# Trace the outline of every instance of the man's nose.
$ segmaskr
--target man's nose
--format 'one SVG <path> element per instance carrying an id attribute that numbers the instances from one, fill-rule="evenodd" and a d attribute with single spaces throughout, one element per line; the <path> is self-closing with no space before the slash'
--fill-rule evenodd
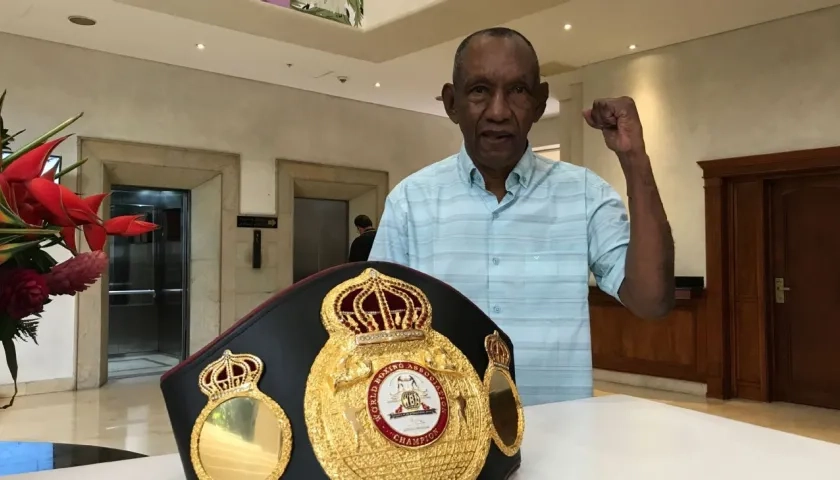
<path id="1" fill-rule="evenodd" d="M 491 98 L 486 113 L 486 119 L 498 123 L 506 122 L 510 119 L 511 111 L 507 98 L 504 92 L 498 89 Z"/>

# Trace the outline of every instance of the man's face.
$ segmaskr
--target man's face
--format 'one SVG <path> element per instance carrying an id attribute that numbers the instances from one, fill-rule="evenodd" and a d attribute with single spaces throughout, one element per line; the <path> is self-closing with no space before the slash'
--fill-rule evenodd
<path id="1" fill-rule="evenodd" d="M 473 39 L 462 54 L 463 63 L 460 76 L 455 85 L 447 84 L 443 90 L 443 96 L 448 115 L 461 129 L 467 152 L 474 161 L 485 168 L 496 171 L 510 170 L 518 162 L 527 147 L 527 137 L 532 126 L 544 113 L 548 92 L 547 84 L 540 84 L 535 65 L 537 59 L 520 37 L 503 37 L 481 36 Z"/>

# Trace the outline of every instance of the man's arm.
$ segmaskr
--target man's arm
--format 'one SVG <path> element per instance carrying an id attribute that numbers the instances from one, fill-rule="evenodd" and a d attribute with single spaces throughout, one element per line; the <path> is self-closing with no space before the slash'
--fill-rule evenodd
<path id="1" fill-rule="evenodd" d="M 675 282 L 674 275 L 675 253 L 673 237 L 655 181 L 649 159 L 645 153 L 644 158 L 623 161 L 621 166 L 628 165 L 625 169 L 630 214 L 632 221 L 630 225 L 630 239 L 625 266 L 625 279 L 619 291 L 620 300 L 638 316 L 645 318 L 658 318 L 667 315 L 674 306 L 675 298 Z"/>
<path id="2" fill-rule="evenodd" d="M 382 218 L 380 220 L 373 245 L 368 260 L 389 262 L 409 266 L 407 213 L 399 201 L 393 197 L 397 195 L 396 189 L 387 197 Z"/>
<path id="3" fill-rule="evenodd" d="M 592 127 L 601 131 L 608 148 L 616 153 L 626 179 L 632 221 L 624 264 L 624 278 L 617 293 L 622 303 L 638 316 L 648 318 L 662 317 L 670 311 L 675 301 L 674 266 L 674 244 L 671 232 L 654 178 L 649 158 L 646 152 L 641 121 L 634 101 L 628 97 L 596 100 L 591 109 L 582 112 L 586 122 Z"/>

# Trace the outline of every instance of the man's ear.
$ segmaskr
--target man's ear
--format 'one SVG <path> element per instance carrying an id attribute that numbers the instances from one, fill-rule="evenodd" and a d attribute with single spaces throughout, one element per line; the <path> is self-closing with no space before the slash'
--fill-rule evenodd
<path id="1" fill-rule="evenodd" d="M 535 111 L 535 117 L 534 122 L 536 123 L 543 115 L 545 111 L 547 104 L 547 100 L 549 96 L 549 86 L 547 82 L 544 82 L 539 85 L 535 91 L 535 100 L 537 103 Z"/>
<path id="2" fill-rule="evenodd" d="M 441 96 L 445 111 L 452 122 L 458 125 L 457 112 L 455 105 L 455 88 L 453 84 L 447 83 L 442 88 Z"/>

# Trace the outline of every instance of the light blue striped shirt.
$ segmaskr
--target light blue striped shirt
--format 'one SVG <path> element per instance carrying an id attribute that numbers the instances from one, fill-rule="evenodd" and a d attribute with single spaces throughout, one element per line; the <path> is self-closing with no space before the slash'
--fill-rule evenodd
<path id="1" fill-rule="evenodd" d="M 629 222 L 624 203 L 612 187 L 588 169 L 538 156 L 529 148 L 506 181 L 507 193 L 501 202 L 484 188 L 484 180 L 462 146 L 460 153 L 416 172 L 399 183 L 389 195 L 369 259 L 402 264 L 421 271 L 450 284 L 474 302 L 510 336 L 514 344 L 516 380 L 524 404 L 530 405 L 590 397 L 593 392 L 591 344 L 588 301 L 588 282 L 591 269 L 600 288 L 616 298 L 624 277 L 626 252 L 629 240 Z"/>

